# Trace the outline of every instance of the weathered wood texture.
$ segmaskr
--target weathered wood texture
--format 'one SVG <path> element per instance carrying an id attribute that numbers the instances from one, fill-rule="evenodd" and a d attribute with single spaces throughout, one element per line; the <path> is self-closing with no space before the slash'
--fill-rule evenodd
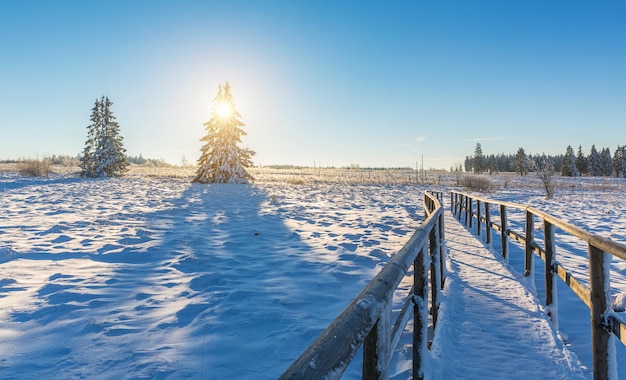
<path id="1" fill-rule="evenodd" d="M 558 331 L 558 315 L 554 312 L 555 306 L 554 304 L 556 299 L 556 285 L 554 282 L 556 276 L 556 272 L 554 263 L 555 257 L 555 251 L 554 230 L 549 222 L 544 221 L 544 237 L 545 253 L 544 260 L 545 266 L 544 266 L 545 290 L 546 307 L 549 316 L 554 326 Z"/>
<path id="2" fill-rule="evenodd" d="M 606 286 L 610 279 L 609 271 L 610 263 L 610 256 L 607 261 L 608 254 L 597 248 L 589 245 L 589 255 L 591 307 L 591 321 L 594 379 L 609 379 L 610 360 L 615 359 L 609 357 L 609 342 L 611 333 L 611 329 L 608 323 L 608 316 L 610 313 L 610 308 L 609 299 Z"/>

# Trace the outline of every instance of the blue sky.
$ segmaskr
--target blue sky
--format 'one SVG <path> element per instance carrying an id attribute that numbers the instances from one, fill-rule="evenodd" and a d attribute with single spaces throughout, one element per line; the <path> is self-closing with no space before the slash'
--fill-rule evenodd
<path id="1" fill-rule="evenodd" d="M 521 146 L 529 153 L 563 154 L 568 144 L 588 152 L 593 144 L 613 150 L 626 142 L 626 2 L 548 1 L 147 1 L 50 1 L 4 0 L 0 4 L 0 159 L 81 153 L 94 100 L 105 94 L 111 98 L 128 153 L 180 163 L 183 156 L 194 163 L 200 155 L 203 122 L 209 120 L 211 103 L 219 84 L 228 80 L 247 133 L 244 144 L 257 152 L 254 163 L 308 165 L 415 166 L 423 154 L 426 169 L 458 166 L 480 141 L 484 153 L 514 153 Z"/>

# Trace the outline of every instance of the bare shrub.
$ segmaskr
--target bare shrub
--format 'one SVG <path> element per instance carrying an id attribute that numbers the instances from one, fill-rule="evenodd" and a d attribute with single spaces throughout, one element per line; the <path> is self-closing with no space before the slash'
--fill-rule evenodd
<path id="1" fill-rule="evenodd" d="M 546 195 L 546 199 L 552 199 L 554 195 L 556 188 L 556 182 L 554 174 L 554 165 L 551 159 L 543 155 L 536 163 L 536 174 L 538 178 L 542 181 Z"/>
<path id="2" fill-rule="evenodd" d="M 47 176 L 52 172 L 52 168 L 49 159 L 39 160 L 33 160 L 31 159 L 22 161 L 19 165 L 19 170 L 22 175 L 36 177 L 42 177 Z"/>
<path id="3" fill-rule="evenodd" d="M 458 185 L 472 191 L 490 192 L 494 190 L 495 186 L 490 179 L 484 176 L 476 175 L 467 175 L 465 176 L 458 176 L 457 181 Z"/>
<path id="4" fill-rule="evenodd" d="M 299 176 L 293 176 L 286 179 L 286 182 L 293 185 L 304 185 L 306 182 L 307 181 L 303 178 Z"/>

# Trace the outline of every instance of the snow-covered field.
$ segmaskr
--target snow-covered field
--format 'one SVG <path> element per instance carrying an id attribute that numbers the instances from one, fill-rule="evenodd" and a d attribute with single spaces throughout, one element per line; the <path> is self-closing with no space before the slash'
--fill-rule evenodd
<path id="1" fill-rule="evenodd" d="M 434 188 L 392 180 L 389 184 L 351 184 L 343 182 L 315 182 L 293 177 L 281 182 L 261 181 L 253 185 L 191 185 L 186 178 L 161 178 L 142 176 L 103 180 L 80 179 L 68 174 L 43 179 L 27 178 L 12 173 L 0 173 L 0 379 L 132 378 L 275 379 L 317 336 L 404 243 L 421 220 L 423 190 Z M 565 184 L 554 201 L 545 201 L 537 186 L 522 186 L 515 180 L 489 196 L 537 206 L 618 241 L 625 242 L 626 212 L 623 181 L 612 181 L 601 189 Z M 590 366 L 588 350 L 588 313 L 583 306 L 573 315 L 567 309 L 568 296 L 559 288 L 560 326 L 584 368 Z M 626 266 L 615 262 L 615 283 L 626 292 Z M 407 367 L 399 363 L 394 378 L 409 378 Z M 569 251 L 576 257 L 578 246 L 566 240 Z M 626 365 L 620 371 L 626 379 Z M 385 178 L 389 173 L 373 173 Z"/>

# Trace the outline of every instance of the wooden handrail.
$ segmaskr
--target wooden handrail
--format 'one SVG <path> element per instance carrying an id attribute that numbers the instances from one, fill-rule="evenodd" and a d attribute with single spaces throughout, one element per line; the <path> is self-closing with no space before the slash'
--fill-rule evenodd
<path id="1" fill-rule="evenodd" d="M 546 309 L 554 325 L 558 330 L 558 316 L 553 303 L 556 299 L 556 286 L 553 279 L 560 277 L 591 310 L 593 371 L 595 379 L 608 379 L 611 366 L 615 364 L 616 359 L 609 348 L 609 337 L 612 332 L 626 346 L 626 325 L 611 315 L 610 290 L 610 255 L 626 260 L 626 245 L 618 243 L 609 239 L 589 232 L 559 219 L 545 212 L 529 206 L 508 202 L 497 201 L 460 192 L 451 192 L 451 210 L 454 215 L 472 230 L 472 220 L 476 219 L 479 239 L 481 222 L 485 222 L 488 237 L 492 229 L 500 232 L 502 241 L 502 256 L 506 259 L 508 255 L 508 237 L 512 238 L 522 244 L 525 253 L 524 264 L 524 276 L 533 275 L 532 253 L 536 253 L 545 262 Z M 587 243 L 589 260 L 589 288 L 563 267 L 556 259 L 554 227 Z M 524 211 L 525 215 L 525 230 L 521 232 L 512 231 L 509 227 L 507 213 L 508 208 Z M 500 206 L 500 225 L 480 213 L 480 206 L 474 211 L 472 204 L 484 205 L 485 210 L 489 210 L 490 205 Z M 544 245 L 542 248 L 535 240 L 533 234 L 535 217 L 544 222 Z"/>
<path id="2" fill-rule="evenodd" d="M 363 344 L 363 367 L 362 378 L 367 379 L 376 379 L 387 378 L 389 374 L 389 365 L 399 338 L 397 334 L 401 334 L 408 320 L 405 314 L 412 310 L 415 318 L 413 340 L 413 379 L 423 378 L 421 353 L 427 348 L 428 306 L 428 273 L 434 290 L 432 303 L 433 323 L 436 323 L 436 313 L 439 303 L 439 293 L 443 284 L 442 259 L 443 245 L 443 209 L 440 202 L 443 193 L 427 192 L 424 195 L 424 209 L 427 216 L 421 225 L 403 247 L 345 309 L 291 365 L 279 378 L 284 379 L 336 379 L 340 377 L 356 354 L 359 348 Z M 401 313 L 392 325 L 391 310 L 394 292 L 413 263 L 415 284 L 413 290 L 406 299 Z"/>

